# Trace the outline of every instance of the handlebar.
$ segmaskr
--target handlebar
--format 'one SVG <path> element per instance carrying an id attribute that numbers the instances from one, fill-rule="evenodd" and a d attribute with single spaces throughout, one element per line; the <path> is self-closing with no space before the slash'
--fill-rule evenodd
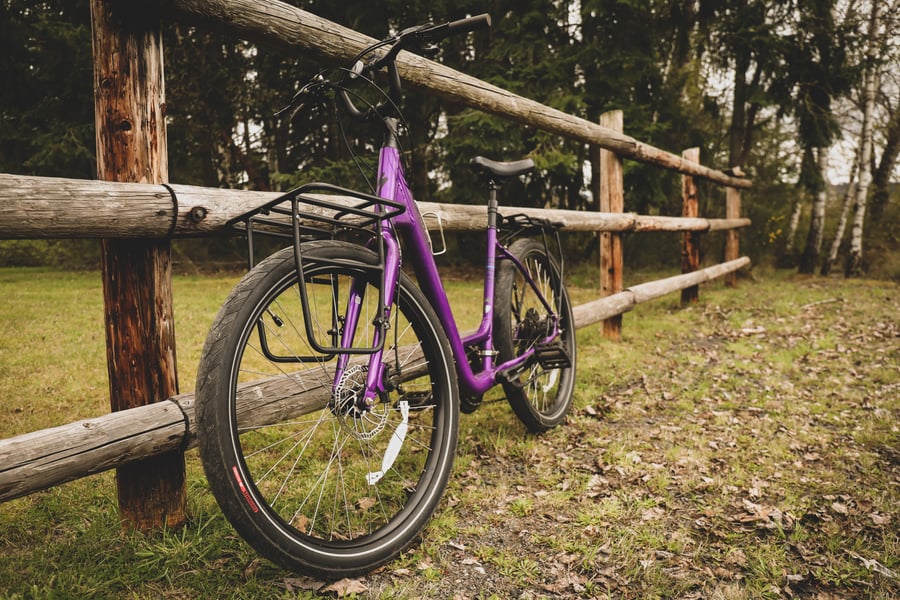
<path id="1" fill-rule="evenodd" d="M 401 99 L 401 82 L 396 66 L 396 58 L 400 51 L 406 49 L 420 49 L 454 35 L 467 33 L 492 26 L 489 13 L 435 25 L 431 24 L 416 26 L 405 29 L 395 36 L 379 42 L 367 48 L 358 54 L 351 69 L 345 79 L 352 79 L 358 76 L 370 77 L 386 66 L 388 72 L 389 92 L 383 101 L 363 111 L 356 106 L 343 86 L 338 86 L 338 97 L 348 113 L 356 119 L 365 119 L 374 114 L 379 114 L 389 104 L 395 106 L 399 104 Z M 386 53 L 381 57 L 368 64 L 363 60 L 366 55 L 383 46 L 390 46 Z"/>
<path id="2" fill-rule="evenodd" d="M 437 25 L 431 26 L 427 25 L 415 32 L 419 36 L 424 36 L 428 41 L 435 42 L 453 35 L 475 31 L 482 28 L 489 28 L 491 25 L 491 19 L 488 13 L 479 15 Z"/>
<path id="3" fill-rule="evenodd" d="M 446 24 L 452 35 L 458 32 L 465 32 L 474 31 L 481 28 L 489 28 L 491 25 L 491 21 L 490 14 L 483 14 L 454 21 Z"/>

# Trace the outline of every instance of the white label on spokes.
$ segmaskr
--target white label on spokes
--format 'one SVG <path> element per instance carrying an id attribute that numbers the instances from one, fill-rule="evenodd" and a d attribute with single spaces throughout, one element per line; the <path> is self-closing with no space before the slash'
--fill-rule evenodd
<path id="1" fill-rule="evenodd" d="M 366 478 L 369 485 L 374 485 L 383 478 L 384 474 L 390 469 L 398 456 L 406 436 L 408 430 L 409 402 L 404 400 L 399 402 L 399 406 L 402 419 L 393 433 L 382 461 L 381 470 L 368 473 Z"/>

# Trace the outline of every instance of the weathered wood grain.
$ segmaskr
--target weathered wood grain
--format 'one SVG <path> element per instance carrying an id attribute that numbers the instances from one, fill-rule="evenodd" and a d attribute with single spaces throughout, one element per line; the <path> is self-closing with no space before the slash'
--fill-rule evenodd
<path id="1" fill-rule="evenodd" d="M 681 256 L 682 260 L 682 273 L 688 273 L 696 271 L 700 265 L 700 236 L 698 232 L 687 231 L 682 234 Z M 691 175 L 682 175 L 682 216 L 686 218 L 696 218 L 699 214 L 699 205 L 697 183 Z M 694 285 L 683 289 L 681 293 L 681 304 L 686 305 L 698 302 L 699 298 L 699 286 Z M 682 153 L 687 160 L 699 162 L 700 156 L 700 148 L 689 148 Z"/>
<path id="2" fill-rule="evenodd" d="M 735 219 L 740 217 L 741 209 L 741 190 L 733 188 L 726 188 L 726 219 Z M 725 261 L 735 260 L 739 255 L 739 234 L 737 230 L 730 230 L 726 232 Z M 733 288 L 737 283 L 736 273 L 730 273 L 726 278 L 726 284 Z"/>
<path id="3" fill-rule="evenodd" d="M 0 441 L 0 500 L 8 500 L 85 476 L 121 466 L 137 460 L 177 450 L 181 447 L 185 433 L 185 416 L 174 402 L 162 402 L 80 421 L 19 436 Z"/>
<path id="4" fill-rule="evenodd" d="M 0 239 L 23 239 L 112 238 L 125 239 L 204 236 L 222 232 L 227 223 L 277 198 L 279 193 L 223 189 L 181 185 L 139 184 L 0 174 Z M 511 215 L 519 212 L 561 223 L 569 232 L 692 231 L 717 231 L 750 226 L 751 221 L 745 218 L 711 219 L 637 215 L 633 213 L 592 212 L 501 206 L 501 213 Z M 446 231 L 483 231 L 486 225 L 486 206 L 418 202 L 421 212 L 438 214 Z M 426 219 L 426 224 L 436 228 L 436 219 Z M 194 217 L 195 209 L 201 209 L 202 219 Z"/>
<path id="5" fill-rule="evenodd" d="M 621 156 L 607 149 L 602 149 L 599 154 L 600 196 L 599 201 L 600 211 L 607 213 L 620 214 L 624 212 L 624 166 Z M 622 292 L 624 264 L 623 240 L 620 232 L 603 231 L 600 237 L 600 279 L 601 295 L 607 297 Z M 622 320 L 622 313 L 618 313 L 603 320 L 602 331 L 604 338 L 616 341 L 621 340 Z M 603 127 L 615 132 L 623 132 L 623 110 L 614 110 L 601 115 L 600 122 Z M 660 220 L 655 220 L 651 217 L 641 217 L 642 223 L 634 222 L 634 229 L 645 226 L 645 231 L 656 230 L 665 223 Z"/>
<path id="6" fill-rule="evenodd" d="M 91 0 L 97 164 L 99 180 L 158 185 L 168 180 L 162 40 L 159 16 L 115 0 Z M 111 409 L 117 411 L 152 404 L 177 393 L 170 241 L 166 238 L 128 240 L 104 238 L 101 244 L 101 267 L 105 312 L 107 357 Z M 144 530 L 181 525 L 186 519 L 185 464 L 183 454 L 177 450 L 152 456 L 148 461 L 119 468 L 116 479 L 122 525 Z"/>

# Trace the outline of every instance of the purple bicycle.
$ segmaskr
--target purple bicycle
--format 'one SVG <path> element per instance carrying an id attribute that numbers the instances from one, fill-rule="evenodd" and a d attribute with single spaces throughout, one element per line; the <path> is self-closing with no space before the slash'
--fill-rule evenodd
<path id="1" fill-rule="evenodd" d="M 376 189 L 370 194 L 319 183 L 301 186 L 235 223 L 246 230 L 252 255 L 254 234 L 271 233 L 291 239 L 291 245 L 253 266 L 233 290 L 214 321 L 203 351 L 197 382 L 198 441 L 205 472 L 222 511 L 244 539 L 262 555 L 291 570 L 332 578 L 360 574 L 392 560 L 418 537 L 436 509 L 448 481 L 456 450 L 459 414 L 477 409 L 485 392 L 500 383 L 515 413 L 531 431 L 540 432 L 563 422 L 571 403 L 575 374 L 575 334 L 571 307 L 563 281 L 558 225 L 520 215 L 505 218 L 498 213 L 497 188 L 504 180 L 524 175 L 534 166 L 530 160 L 503 163 L 477 157 L 472 163 L 489 187 L 483 315 L 477 331 L 460 333 L 438 273 L 429 234 L 404 178 L 398 135 L 401 86 L 394 60 L 401 49 L 419 50 L 448 36 L 491 25 L 488 15 L 410 28 L 365 50 L 333 80 L 318 75 L 296 95 L 292 106 L 327 97 L 349 117 L 384 124 L 384 141 L 379 154 Z M 401 243 L 418 284 L 401 270 Z M 373 102 L 370 85 L 386 74 L 387 80 Z"/>

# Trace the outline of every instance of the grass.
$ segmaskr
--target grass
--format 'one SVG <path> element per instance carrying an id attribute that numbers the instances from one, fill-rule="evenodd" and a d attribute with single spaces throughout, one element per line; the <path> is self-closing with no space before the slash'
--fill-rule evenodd
<path id="1" fill-rule="evenodd" d="M 900 402 L 900 288 L 894 284 L 766 273 L 731 290 L 715 283 L 701 289 L 701 303 L 682 310 L 675 295 L 637 308 L 625 316 L 622 342 L 601 340 L 594 326 L 579 331 L 579 383 L 568 423 L 541 436 L 527 435 L 497 392 L 477 413 L 461 418 L 459 458 L 443 503 L 420 543 L 395 562 L 362 579 L 358 597 L 393 598 L 589 597 L 594 598 L 892 598 L 900 596 Z M 195 451 L 187 454 L 190 522 L 181 529 L 144 534 L 123 531 L 118 523 L 114 475 L 107 472 L 0 505 L 0 598 L 108 597 L 113 598 L 322 597 L 305 581 L 258 558 L 234 533 L 209 494 Z M 0 271 L 0 436 L 7 437 L 108 412 L 101 289 L 98 274 L 15 269 Z M 178 366 L 182 390 L 191 389 L 206 330 L 235 277 L 178 276 L 174 279 Z M 457 304 L 479 306 L 477 288 L 454 279 L 451 292 Z M 579 303 L 595 294 L 589 279 L 571 291 Z"/>

